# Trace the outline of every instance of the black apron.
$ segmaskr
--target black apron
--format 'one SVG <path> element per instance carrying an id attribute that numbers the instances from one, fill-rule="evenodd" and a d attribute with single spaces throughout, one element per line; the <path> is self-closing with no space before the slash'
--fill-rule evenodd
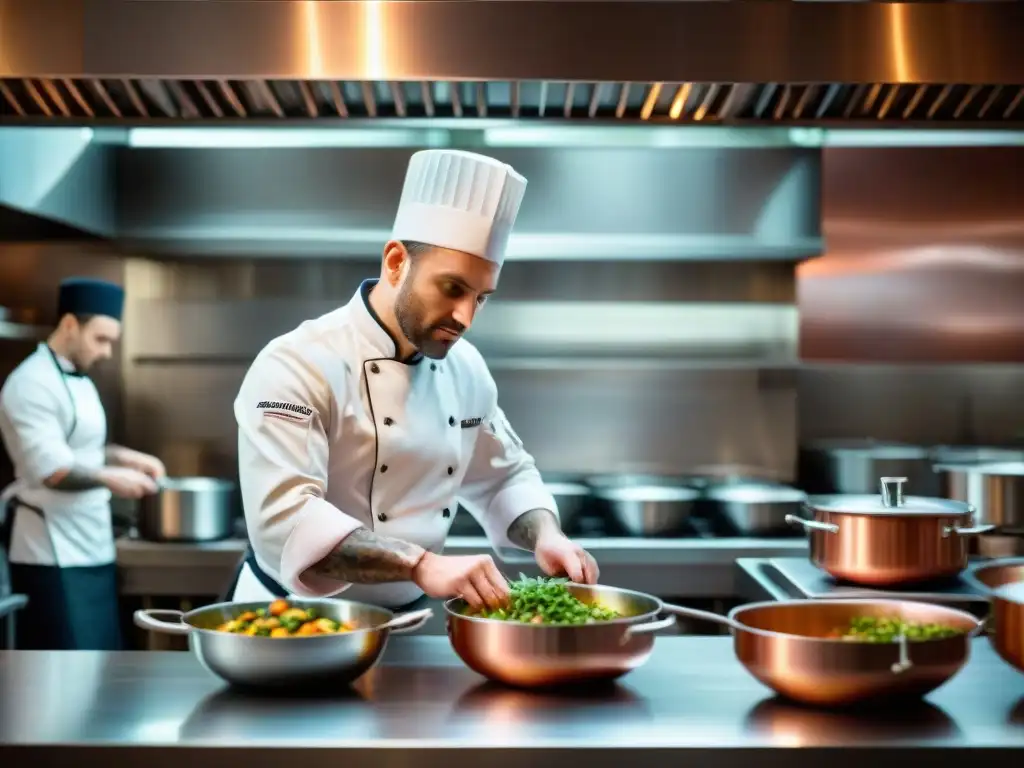
<path id="1" fill-rule="evenodd" d="M 120 623 L 118 595 L 118 577 L 116 563 L 94 566 L 61 566 L 58 552 L 51 535 L 51 544 L 56 565 L 9 563 L 13 592 L 27 595 L 29 604 L 19 613 L 15 635 L 15 648 L 22 650 L 120 650 L 123 644 Z M 39 515 L 46 527 L 46 515 L 43 510 L 13 497 L 8 502 L 3 524 L 0 528 L 0 541 L 9 554 L 16 516 L 20 513 Z M 51 349 L 51 357 L 60 374 L 75 414 L 75 400 L 64 378 L 66 374 Z M 74 432 L 78 422 L 76 413 L 67 440 Z"/>
<path id="2" fill-rule="evenodd" d="M 253 549 L 248 546 L 246 554 L 237 567 L 233 578 L 225 593 L 222 597 L 223 602 L 232 602 L 234 592 L 244 567 L 248 565 L 262 586 L 270 592 L 274 597 L 284 599 L 289 598 L 289 592 L 258 565 Z M 427 606 L 429 599 L 425 594 L 415 600 L 403 606 L 388 609 L 397 614 L 421 609 Z"/>

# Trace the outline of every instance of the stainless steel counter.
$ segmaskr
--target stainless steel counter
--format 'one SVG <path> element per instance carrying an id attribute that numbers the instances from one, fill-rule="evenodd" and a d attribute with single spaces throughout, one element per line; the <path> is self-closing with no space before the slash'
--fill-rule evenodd
<path id="1" fill-rule="evenodd" d="M 806 537 L 779 539 L 729 538 L 712 539 L 692 538 L 675 539 L 579 538 L 575 539 L 596 556 L 602 570 L 602 582 L 664 596 L 721 597 L 735 594 L 737 571 L 734 564 L 737 558 L 769 558 L 807 555 Z M 123 537 L 117 541 L 117 558 L 121 573 L 123 594 L 148 596 L 215 595 L 225 589 L 246 546 L 244 539 L 197 545 L 156 544 Z M 483 537 L 453 537 L 448 540 L 445 551 L 451 554 L 475 554 L 493 552 Z M 531 555 L 524 553 L 522 557 L 505 560 L 505 571 L 535 573 Z"/>
<path id="2" fill-rule="evenodd" d="M 1000 662 L 983 639 L 975 642 L 968 666 L 924 703 L 894 712 L 854 715 L 802 709 L 777 700 L 734 660 L 730 638 L 659 638 L 648 664 L 603 690 L 559 695 L 518 692 L 489 684 L 461 664 L 444 637 L 393 638 L 382 664 L 357 683 L 353 691 L 326 698 L 253 697 L 233 692 L 202 668 L 190 653 L 0 652 L 0 765 L 73 765 L 97 758 L 107 768 L 130 766 L 273 765 L 446 768 L 455 760 L 503 768 L 575 765 L 642 768 L 650 766 L 749 766 L 759 750 L 772 749 L 771 761 L 780 768 L 820 766 L 907 765 L 907 760 L 970 761 L 971 766 L 1008 765 L 1024 757 L 1024 677 Z"/>

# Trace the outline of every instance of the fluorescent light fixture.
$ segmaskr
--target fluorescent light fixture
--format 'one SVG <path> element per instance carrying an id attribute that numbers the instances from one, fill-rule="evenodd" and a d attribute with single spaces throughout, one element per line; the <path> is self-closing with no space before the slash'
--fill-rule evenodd
<path id="1" fill-rule="evenodd" d="M 139 148 L 339 148 L 438 147 L 549 148 L 610 147 L 663 149 L 714 147 L 724 148 L 821 147 L 913 147 L 1024 146 L 1024 131 L 1002 130 L 975 130 L 859 129 L 808 127 L 767 127 L 626 125 L 622 126 L 529 125 L 510 121 L 440 120 L 435 123 L 419 119 L 414 126 L 390 120 L 379 123 L 367 121 L 367 127 L 321 128 L 269 128 L 149 127 L 128 129 L 127 145 Z"/>
<path id="2" fill-rule="evenodd" d="M 792 144 L 796 146 L 815 147 L 924 147 L 1017 146 L 1024 144 L 1024 131 L 1002 130 L 950 130 L 936 129 L 932 130 L 900 129 L 839 129 L 794 127 L 789 129 Z"/>
<path id="3" fill-rule="evenodd" d="M 450 144 L 449 130 L 437 129 L 344 128 L 340 129 L 264 128 L 134 128 L 129 130 L 128 146 L 146 148 L 348 148 L 400 147 L 444 147 Z"/>
<path id="4" fill-rule="evenodd" d="M 488 128 L 483 131 L 485 145 L 493 147 L 586 147 L 605 146 L 609 147 L 670 148 L 729 147 L 744 148 L 792 146 L 793 142 L 787 127 L 667 126 L 597 126 L 587 127 L 565 126 L 519 126 L 496 128 Z"/>

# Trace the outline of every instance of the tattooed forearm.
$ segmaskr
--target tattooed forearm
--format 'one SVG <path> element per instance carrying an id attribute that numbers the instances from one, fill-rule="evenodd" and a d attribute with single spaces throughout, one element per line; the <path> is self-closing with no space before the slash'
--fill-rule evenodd
<path id="1" fill-rule="evenodd" d="M 78 492 L 102 487 L 103 483 L 99 479 L 95 470 L 82 467 L 75 466 L 59 476 L 52 476 L 46 483 L 47 487 L 53 490 L 69 492 Z"/>
<path id="2" fill-rule="evenodd" d="M 510 541 L 517 546 L 530 551 L 534 549 L 541 535 L 547 532 L 560 530 L 557 518 L 548 510 L 539 508 L 527 512 L 515 519 L 507 531 L 507 535 Z"/>
<path id="3" fill-rule="evenodd" d="M 421 547 L 398 539 L 376 535 L 369 530 L 360 528 L 351 533 L 330 553 L 311 568 L 314 573 L 349 583 L 370 584 L 411 581 L 413 572 L 426 551 Z"/>

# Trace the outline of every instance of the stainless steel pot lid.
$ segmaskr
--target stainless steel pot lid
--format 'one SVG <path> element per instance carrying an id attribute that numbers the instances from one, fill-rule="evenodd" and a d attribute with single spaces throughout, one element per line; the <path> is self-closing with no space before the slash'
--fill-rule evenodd
<path id="1" fill-rule="evenodd" d="M 545 489 L 554 496 L 584 496 L 589 495 L 590 489 L 585 485 L 581 483 L 567 482 L 545 482 Z"/>
<path id="2" fill-rule="evenodd" d="M 700 494 L 696 489 L 686 487 L 662 485 L 656 485 L 644 486 L 632 486 L 601 488 L 595 492 L 596 497 L 606 501 L 627 502 L 687 502 L 696 500 Z"/>
<path id="3" fill-rule="evenodd" d="M 707 492 L 706 497 L 712 501 L 747 503 L 798 503 L 806 501 L 807 495 L 803 491 L 789 486 L 759 483 L 736 483 L 712 487 Z"/>
<path id="4" fill-rule="evenodd" d="M 947 471 L 992 476 L 1024 476 L 1024 462 L 987 462 L 985 463 L 949 463 L 937 464 L 934 468 L 936 472 Z"/>
<path id="5" fill-rule="evenodd" d="M 910 444 L 877 441 L 869 439 L 857 440 L 837 440 L 818 440 L 807 444 L 801 448 L 806 451 L 848 455 L 879 460 L 927 460 L 931 454 L 927 448 Z"/>
<path id="6" fill-rule="evenodd" d="M 880 480 L 880 491 L 879 495 L 855 494 L 846 494 L 826 496 L 813 496 L 808 498 L 807 505 L 815 510 L 838 514 L 908 516 L 971 516 L 975 511 L 973 506 L 962 501 L 925 497 L 903 496 L 903 485 L 907 482 L 907 478 L 901 477 L 897 478 L 885 477 Z"/>

